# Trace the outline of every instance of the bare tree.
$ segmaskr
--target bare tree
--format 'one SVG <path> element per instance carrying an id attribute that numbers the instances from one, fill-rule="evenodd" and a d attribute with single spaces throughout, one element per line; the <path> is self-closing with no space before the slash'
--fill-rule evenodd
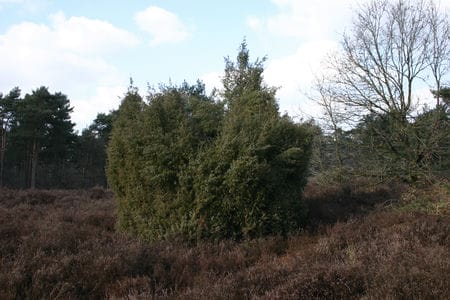
<path id="1" fill-rule="evenodd" d="M 429 61 L 431 72 L 435 82 L 435 86 L 433 88 L 435 89 L 436 107 L 440 107 L 440 96 L 442 85 L 442 81 L 446 74 L 448 74 L 450 70 L 450 45 L 449 41 L 450 37 L 450 28 L 448 20 L 448 15 L 439 13 L 436 6 L 433 5 L 429 7 L 428 17 L 430 28 L 430 40 L 431 38 Z"/>
<path id="2" fill-rule="evenodd" d="M 339 104 L 345 107 L 346 120 L 360 121 L 370 115 L 381 124 L 390 124 L 386 127 L 371 126 L 372 131 L 393 155 L 392 161 L 402 160 L 405 169 L 412 169 L 410 162 L 417 161 L 424 147 L 423 140 L 413 139 L 411 135 L 410 126 L 415 108 L 415 91 L 420 87 L 427 86 L 439 91 L 450 70 L 450 60 L 449 25 L 447 14 L 438 9 L 432 0 L 373 0 L 362 5 L 356 10 L 351 29 L 343 35 L 340 52 L 327 60 L 328 70 L 324 80 L 320 81 L 316 88 L 319 100 L 332 124 L 336 121 L 336 112 L 331 111 Z M 436 106 L 440 106 L 438 97 Z M 386 158 L 385 151 L 382 158 Z"/>
<path id="3" fill-rule="evenodd" d="M 440 81 L 448 70 L 448 54 L 449 42 L 445 35 L 448 30 L 448 21 L 436 8 L 433 2 L 426 0 L 411 1 L 407 0 L 392 1 L 382 0 L 375 0 L 361 6 L 356 14 L 351 31 L 343 35 L 341 55 L 330 61 L 330 66 L 335 73 L 330 82 L 335 88 L 336 100 L 342 102 L 347 106 L 354 107 L 361 113 L 392 114 L 404 121 L 413 108 L 413 95 L 415 87 L 425 79 L 431 71 Z"/>
<path id="4" fill-rule="evenodd" d="M 333 152 L 335 159 L 335 166 L 340 177 L 344 169 L 344 153 L 342 153 L 343 136 L 342 138 L 343 129 L 347 124 L 348 119 L 346 116 L 342 103 L 335 101 L 336 96 L 333 90 L 328 85 L 323 82 L 324 78 L 317 78 L 314 84 L 314 89 L 317 93 L 315 96 L 307 95 L 318 104 L 322 108 L 323 116 L 321 119 L 321 127 L 325 130 L 325 134 L 332 138 L 333 146 Z"/>

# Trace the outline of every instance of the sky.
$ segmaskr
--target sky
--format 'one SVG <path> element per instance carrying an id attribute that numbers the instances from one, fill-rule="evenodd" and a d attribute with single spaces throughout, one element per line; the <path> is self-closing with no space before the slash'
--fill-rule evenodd
<path id="1" fill-rule="evenodd" d="M 67 95 L 74 109 L 72 120 L 79 132 L 88 126 L 99 112 L 107 112 L 118 108 L 131 78 L 142 94 L 146 94 L 148 86 L 156 87 L 161 83 L 181 84 L 185 80 L 192 84 L 201 78 L 209 92 L 214 87 L 220 88 L 224 65 L 224 57 L 235 59 L 240 42 L 246 39 L 252 60 L 267 56 L 264 77 L 267 85 L 279 87 L 277 95 L 281 113 L 285 112 L 294 117 L 318 117 L 320 109 L 306 96 L 326 54 L 338 48 L 343 31 L 351 25 L 352 12 L 363 0 L 236 0 L 218 1 L 196 0 L 131 0 L 127 1 L 105 0 L 0 0 L 0 92 L 7 93 L 17 85 L 25 95 L 43 85 L 53 92 L 61 92 Z M 447 10 L 450 6 L 450 0 L 441 0 L 441 8 Z"/>

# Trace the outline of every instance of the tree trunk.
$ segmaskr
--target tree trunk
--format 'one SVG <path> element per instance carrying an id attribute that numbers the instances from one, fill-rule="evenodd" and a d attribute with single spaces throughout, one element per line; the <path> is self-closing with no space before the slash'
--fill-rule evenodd
<path id="1" fill-rule="evenodd" d="M 38 147 L 36 139 L 35 141 L 34 139 L 33 144 L 31 156 L 31 166 L 30 183 L 30 187 L 31 189 L 35 189 L 36 185 L 36 178 L 38 159 Z"/>
<path id="2" fill-rule="evenodd" d="M 0 155 L 0 187 L 3 187 L 3 183 L 4 165 L 4 159 L 6 147 L 6 129 L 5 131 L 3 127 L 0 130 L 1 130 L 1 134 Z"/>

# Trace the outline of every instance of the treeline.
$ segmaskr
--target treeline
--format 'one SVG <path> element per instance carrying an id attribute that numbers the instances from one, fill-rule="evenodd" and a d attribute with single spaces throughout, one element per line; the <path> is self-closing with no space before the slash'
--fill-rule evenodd
<path id="1" fill-rule="evenodd" d="M 394 180 L 410 183 L 423 182 L 430 182 L 438 178 L 450 178 L 450 120 L 449 116 L 450 88 L 442 88 L 439 92 L 432 91 L 439 102 L 435 107 L 424 109 L 416 115 L 408 117 L 407 121 L 401 122 L 391 113 L 378 114 L 372 113 L 365 116 L 354 127 L 345 129 L 334 119 L 327 115 L 327 121 L 316 136 L 311 166 L 311 172 L 315 179 L 325 184 L 336 183 L 342 184 L 358 177 L 369 179 L 376 183 L 382 183 Z"/>
<path id="2" fill-rule="evenodd" d="M 16 188 L 85 188 L 97 185 L 106 187 L 107 183 L 105 173 L 106 147 L 115 112 L 107 114 L 100 113 L 89 127 L 83 130 L 80 136 L 74 132 L 74 124 L 70 118 L 70 114 L 73 110 L 66 95 L 59 92 L 55 93 L 50 93 L 47 87 L 41 87 L 22 97 L 20 89 L 15 88 L 5 95 L 0 94 L 0 122 L 1 144 L 0 186 Z"/>

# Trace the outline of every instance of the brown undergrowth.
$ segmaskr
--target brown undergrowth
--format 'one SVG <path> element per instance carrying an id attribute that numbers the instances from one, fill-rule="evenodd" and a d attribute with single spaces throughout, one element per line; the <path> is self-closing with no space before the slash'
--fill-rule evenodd
<path id="1" fill-rule="evenodd" d="M 114 201 L 109 193 L 99 189 L 76 191 L 28 191 L 0 190 L 0 299 L 150 299 L 154 298 L 203 299 L 244 299 L 248 298 L 277 299 L 357 298 L 446 299 L 450 294 L 450 221 L 447 209 L 436 212 L 407 208 L 409 203 L 426 193 L 430 198 L 434 191 L 422 192 L 408 190 L 407 197 L 398 197 L 402 209 L 392 209 L 397 195 L 387 188 L 362 191 L 354 187 L 322 189 L 311 184 L 306 191 L 306 201 L 310 209 L 311 226 L 315 230 L 300 232 L 285 238 L 275 237 L 238 243 L 229 241 L 203 243 L 190 245 L 178 241 L 170 241 L 148 244 L 115 231 Z M 444 187 L 437 203 L 448 201 Z"/>

